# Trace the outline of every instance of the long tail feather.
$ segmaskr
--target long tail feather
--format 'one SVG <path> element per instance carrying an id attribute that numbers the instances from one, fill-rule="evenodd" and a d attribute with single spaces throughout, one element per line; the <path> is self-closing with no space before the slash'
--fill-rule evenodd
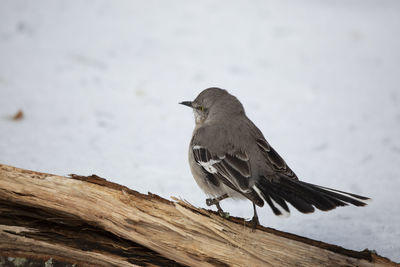
<path id="1" fill-rule="evenodd" d="M 264 201 L 268 203 L 271 208 L 276 215 L 282 215 L 281 209 L 283 211 L 289 212 L 289 208 L 285 202 L 289 203 L 298 210 L 303 213 L 310 213 L 314 211 L 314 207 L 321 210 L 326 211 L 331 210 L 339 206 L 345 206 L 349 204 L 357 206 L 364 206 L 367 204 L 364 202 L 370 198 L 362 196 L 312 184 L 289 178 L 283 176 L 278 182 L 274 182 L 262 177 L 253 187 L 255 191 Z"/>

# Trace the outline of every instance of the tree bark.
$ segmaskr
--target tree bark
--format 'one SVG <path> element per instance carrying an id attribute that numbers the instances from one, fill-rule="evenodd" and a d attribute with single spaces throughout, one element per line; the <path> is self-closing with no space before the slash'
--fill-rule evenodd
<path id="1" fill-rule="evenodd" d="M 240 218 L 222 218 L 215 212 L 194 207 L 185 201 L 176 199 L 172 202 L 150 193 L 146 195 L 117 184 L 109 182 L 95 175 L 86 177 L 75 175 L 65 177 L 26 170 L 0 164 L 0 256 L 27 259 L 44 263 L 51 260 L 65 265 L 61 266 L 138 266 L 399 266 L 389 260 L 367 250 L 357 252 L 321 242 L 259 226 L 254 232 L 250 224 Z"/>

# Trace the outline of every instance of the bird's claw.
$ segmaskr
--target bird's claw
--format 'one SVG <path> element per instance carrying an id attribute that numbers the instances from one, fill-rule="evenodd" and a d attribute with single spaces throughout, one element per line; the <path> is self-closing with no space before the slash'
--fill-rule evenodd
<path id="1" fill-rule="evenodd" d="M 230 213 L 229 212 L 225 212 L 221 210 L 222 211 L 218 211 L 219 215 L 224 218 L 227 219 L 230 217 Z"/>
<path id="2" fill-rule="evenodd" d="M 254 232 L 259 224 L 260 226 L 260 223 L 258 217 L 259 216 L 254 216 L 251 221 L 252 223 L 252 228 Z"/>
<path id="3" fill-rule="evenodd" d="M 207 200 L 206 198 L 206 204 L 207 206 L 211 206 L 215 204 L 215 199 L 208 198 Z"/>
<path id="4" fill-rule="evenodd" d="M 221 217 L 225 218 L 229 218 L 230 216 L 229 212 L 224 212 L 221 207 L 219 203 L 219 199 L 213 198 L 209 198 L 207 199 L 206 200 L 206 205 L 209 206 L 215 205 L 217 207 L 218 213 Z"/>

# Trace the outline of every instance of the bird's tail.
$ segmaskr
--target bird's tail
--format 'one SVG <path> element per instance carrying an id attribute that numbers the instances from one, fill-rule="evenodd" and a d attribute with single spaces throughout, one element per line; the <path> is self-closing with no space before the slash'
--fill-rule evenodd
<path id="1" fill-rule="evenodd" d="M 357 206 L 364 206 L 367 204 L 364 202 L 370 198 L 362 196 L 337 190 L 312 184 L 289 178 L 283 176 L 278 182 L 274 182 L 262 177 L 254 186 L 253 188 L 262 199 L 267 202 L 276 215 L 282 215 L 290 212 L 287 202 L 289 203 L 299 211 L 303 213 L 310 213 L 314 212 L 315 208 L 325 211 L 331 210 L 339 206 L 345 206 L 349 204 Z"/>

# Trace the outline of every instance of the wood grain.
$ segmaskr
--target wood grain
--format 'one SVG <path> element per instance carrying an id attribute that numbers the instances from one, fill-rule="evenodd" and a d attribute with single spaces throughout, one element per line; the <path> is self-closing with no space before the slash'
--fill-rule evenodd
<path id="1" fill-rule="evenodd" d="M 197 208 L 182 200 L 169 201 L 153 194 L 142 194 L 123 186 L 113 183 L 94 175 L 87 177 L 75 175 L 65 177 L 26 170 L 0 164 L 0 255 L 41 259 L 45 262 L 49 258 L 81 266 L 280 266 L 399 266 L 389 260 L 367 250 L 359 252 L 344 249 L 340 247 L 259 226 L 254 232 L 249 224 L 240 218 L 224 219 L 214 212 Z"/>

